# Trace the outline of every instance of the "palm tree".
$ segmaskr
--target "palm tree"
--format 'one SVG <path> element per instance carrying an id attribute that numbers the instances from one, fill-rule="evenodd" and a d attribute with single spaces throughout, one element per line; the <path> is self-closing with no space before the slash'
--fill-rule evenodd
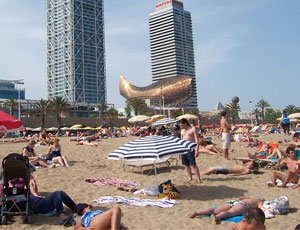
<path id="1" fill-rule="evenodd" d="M 10 114 L 10 115 L 14 115 L 14 111 L 17 109 L 18 105 L 18 101 L 14 99 L 9 99 L 5 102 L 5 106 L 8 110 L 9 108 Z"/>
<path id="2" fill-rule="evenodd" d="M 113 124 L 113 122 L 118 116 L 118 112 L 115 108 L 111 108 L 107 110 L 104 115 L 106 119 L 107 118 L 108 118 L 110 122 L 110 126 L 114 125 Z"/>
<path id="3" fill-rule="evenodd" d="M 41 100 L 37 102 L 35 106 L 36 106 L 36 112 L 41 118 L 41 127 L 42 131 L 44 129 L 45 117 L 51 110 L 50 106 L 50 102 L 49 100 L 45 100 L 41 98 Z"/>
<path id="4" fill-rule="evenodd" d="M 69 105 L 64 98 L 60 97 L 54 97 L 50 102 L 51 109 L 55 114 L 57 119 L 57 123 L 58 133 L 60 133 L 61 119 L 62 113 L 69 111 L 70 107 Z"/>
<path id="5" fill-rule="evenodd" d="M 294 113 L 300 112 L 300 108 L 299 108 L 294 105 L 288 105 L 284 110 L 288 115 Z"/>
<path id="6" fill-rule="evenodd" d="M 103 117 L 105 112 L 107 111 L 108 107 L 108 105 L 104 102 L 103 102 L 97 106 L 99 111 L 99 117 Z"/>
<path id="7" fill-rule="evenodd" d="M 125 111 L 127 118 L 130 117 L 131 112 L 132 110 L 130 104 L 129 106 L 129 101 L 127 101 L 126 104 Z"/>
<path id="8" fill-rule="evenodd" d="M 238 103 L 229 103 L 231 104 L 227 104 L 225 107 L 225 111 L 227 112 L 229 118 L 230 117 L 232 120 L 234 126 L 235 124 L 235 119 L 238 118 L 239 118 L 239 116 L 238 112 L 242 110 L 241 109 Z"/>
<path id="9" fill-rule="evenodd" d="M 257 108 L 255 108 L 252 112 L 253 116 L 254 114 L 257 121 L 259 120 L 259 117 L 261 113 L 259 109 Z"/>
<path id="10" fill-rule="evenodd" d="M 259 102 L 258 101 L 256 105 L 255 105 L 256 107 L 261 109 L 261 116 L 263 122 L 264 120 L 265 112 L 265 108 L 271 107 L 270 106 L 270 105 L 267 101 L 262 98 Z"/>
<path id="11" fill-rule="evenodd" d="M 138 116 L 138 112 L 144 108 L 146 107 L 146 105 L 143 99 L 139 98 L 134 98 L 130 100 L 129 100 L 128 104 L 134 111 L 136 116 L 137 114 Z"/>

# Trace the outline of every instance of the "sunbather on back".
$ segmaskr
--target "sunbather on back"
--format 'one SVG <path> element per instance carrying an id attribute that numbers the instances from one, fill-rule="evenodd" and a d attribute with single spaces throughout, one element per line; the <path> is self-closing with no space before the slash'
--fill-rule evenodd
<path id="1" fill-rule="evenodd" d="M 223 166 L 213 167 L 212 167 L 205 171 L 200 173 L 200 175 L 220 174 L 227 175 L 229 174 L 235 176 L 244 175 L 249 174 L 253 172 L 254 173 L 258 172 L 258 166 L 256 163 L 252 162 L 247 162 L 246 164 L 242 165 L 238 165 L 230 167 Z"/>

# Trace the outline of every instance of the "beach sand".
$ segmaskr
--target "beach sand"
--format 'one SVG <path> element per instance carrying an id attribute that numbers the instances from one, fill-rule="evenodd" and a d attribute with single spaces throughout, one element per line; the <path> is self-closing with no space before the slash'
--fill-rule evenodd
<path id="1" fill-rule="evenodd" d="M 187 180 L 181 161 L 176 167 L 174 162 L 170 168 L 163 166 L 158 169 L 158 179 L 160 183 L 170 178 L 180 192 L 179 204 L 171 208 L 139 207 L 125 207 L 124 205 L 108 204 L 100 206 L 91 202 L 101 196 L 116 195 L 155 199 L 142 195 L 134 195 L 130 193 L 118 190 L 113 186 L 95 186 L 84 181 L 85 178 L 113 177 L 140 182 L 145 186 L 155 186 L 155 178 L 153 174 L 149 175 L 133 172 L 128 169 L 124 173 L 121 161 L 108 160 L 106 155 L 135 137 L 125 137 L 127 138 L 103 139 L 98 147 L 82 146 L 77 146 L 67 138 L 61 138 L 62 154 L 67 156 L 75 164 L 69 168 L 63 167 L 52 169 L 38 169 L 34 174 L 41 194 L 45 195 L 57 190 L 64 190 L 76 203 L 81 202 L 91 203 L 96 207 L 100 207 L 105 210 L 119 205 L 123 213 L 122 222 L 131 229 L 226 229 L 234 223 L 222 221 L 220 226 L 212 226 L 208 217 L 189 219 L 186 215 L 200 209 L 217 206 L 229 200 L 240 197 L 261 198 L 268 200 L 285 194 L 289 199 L 292 212 L 287 215 L 278 215 L 271 219 L 266 220 L 267 229 L 294 229 L 296 225 L 300 223 L 300 217 L 298 209 L 300 207 L 299 190 L 276 188 L 268 188 L 267 183 L 270 178 L 271 169 L 260 169 L 264 173 L 257 175 L 231 176 L 219 175 L 201 176 L 203 183 L 199 185 L 194 181 L 186 185 L 183 181 Z M 14 222 L 6 226 L 1 226 L 1 229 L 64 229 L 58 223 L 58 217 L 42 217 L 34 214 L 31 219 L 32 224 L 28 225 L 21 224 L 21 218 L 17 217 Z M 237 164 L 234 160 L 226 161 L 221 157 L 201 154 L 197 159 L 197 163 L 201 171 L 212 166 L 228 166 Z M 14 152 L 20 153 L 26 143 L 7 144 L 0 143 L 0 161 L 8 154 Z M 245 143 L 235 142 L 231 144 L 234 151 L 230 153 L 230 158 L 245 156 L 247 152 L 254 152 L 256 149 L 243 148 L 239 147 Z M 282 140 L 287 137 L 279 134 L 261 136 L 262 141 L 275 141 Z M 37 154 L 46 153 L 47 147 L 43 146 L 34 148 Z M 220 146 L 221 140 L 214 136 L 212 140 Z M 67 208 L 67 214 L 71 213 Z"/>

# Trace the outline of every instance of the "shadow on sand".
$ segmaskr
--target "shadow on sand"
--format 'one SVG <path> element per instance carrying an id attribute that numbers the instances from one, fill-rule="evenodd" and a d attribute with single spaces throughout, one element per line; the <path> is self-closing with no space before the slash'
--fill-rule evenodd
<path id="1" fill-rule="evenodd" d="M 245 196 L 246 190 L 230 187 L 225 185 L 213 186 L 209 186 L 200 184 L 199 186 L 193 185 L 179 185 L 175 187 L 180 191 L 180 199 L 183 200 L 201 200 L 206 201 L 204 200 L 223 199 L 227 198 L 230 199 L 236 199 L 236 198 Z"/>
<path id="2" fill-rule="evenodd" d="M 242 177 L 232 176 L 234 177 L 227 176 L 223 176 L 225 177 L 209 178 L 201 178 L 201 180 L 206 181 L 212 182 L 221 181 L 231 181 L 229 180 L 236 181 L 243 181 L 252 179 L 249 177 Z"/>

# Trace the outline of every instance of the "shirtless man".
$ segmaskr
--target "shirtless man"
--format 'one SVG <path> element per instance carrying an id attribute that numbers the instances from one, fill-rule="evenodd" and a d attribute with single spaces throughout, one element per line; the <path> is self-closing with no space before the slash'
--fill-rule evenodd
<path id="1" fill-rule="evenodd" d="M 50 138 L 48 134 L 47 133 L 46 129 L 43 129 L 41 133 L 39 135 L 39 139 L 40 145 L 46 145 L 50 143 Z"/>
<path id="2" fill-rule="evenodd" d="M 223 148 L 224 158 L 227 160 L 229 160 L 228 152 L 230 147 L 231 141 L 230 133 L 231 127 L 226 118 L 226 111 L 222 111 L 221 113 L 221 117 L 220 126 L 221 126 L 220 135 L 222 134 Z"/>
<path id="3" fill-rule="evenodd" d="M 296 183 L 298 183 L 300 177 L 296 174 L 300 174 L 300 163 L 296 160 L 298 160 L 295 153 L 295 149 L 289 146 L 286 150 L 286 154 L 290 157 L 286 159 L 283 159 L 279 158 L 277 163 L 275 167 L 276 168 L 278 169 L 285 165 L 287 166 L 288 170 L 287 175 L 284 175 L 280 173 L 273 171 L 271 175 L 271 181 L 273 181 L 267 185 L 271 187 L 277 186 L 283 188 L 285 188 L 287 183 L 291 182 Z M 276 184 L 276 180 L 277 178 L 281 180 L 283 184 L 279 186 L 277 185 Z"/>
<path id="4" fill-rule="evenodd" d="M 186 183 L 190 182 L 192 179 L 192 174 L 191 169 L 192 167 L 197 178 L 197 183 L 201 183 L 200 175 L 198 166 L 196 164 L 195 157 L 198 157 L 199 154 L 197 146 L 195 150 L 191 151 L 187 154 L 185 154 L 181 156 L 182 160 L 182 163 L 185 167 L 186 173 L 188 177 L 188 179 Z M 191 127 L 186 119 L 182 119 L 179 121 L 179 125 L 181 129 L 181 138 L 195 143 L 198 145 L 198 135 L 196 129 L 193 127 Z"/>

